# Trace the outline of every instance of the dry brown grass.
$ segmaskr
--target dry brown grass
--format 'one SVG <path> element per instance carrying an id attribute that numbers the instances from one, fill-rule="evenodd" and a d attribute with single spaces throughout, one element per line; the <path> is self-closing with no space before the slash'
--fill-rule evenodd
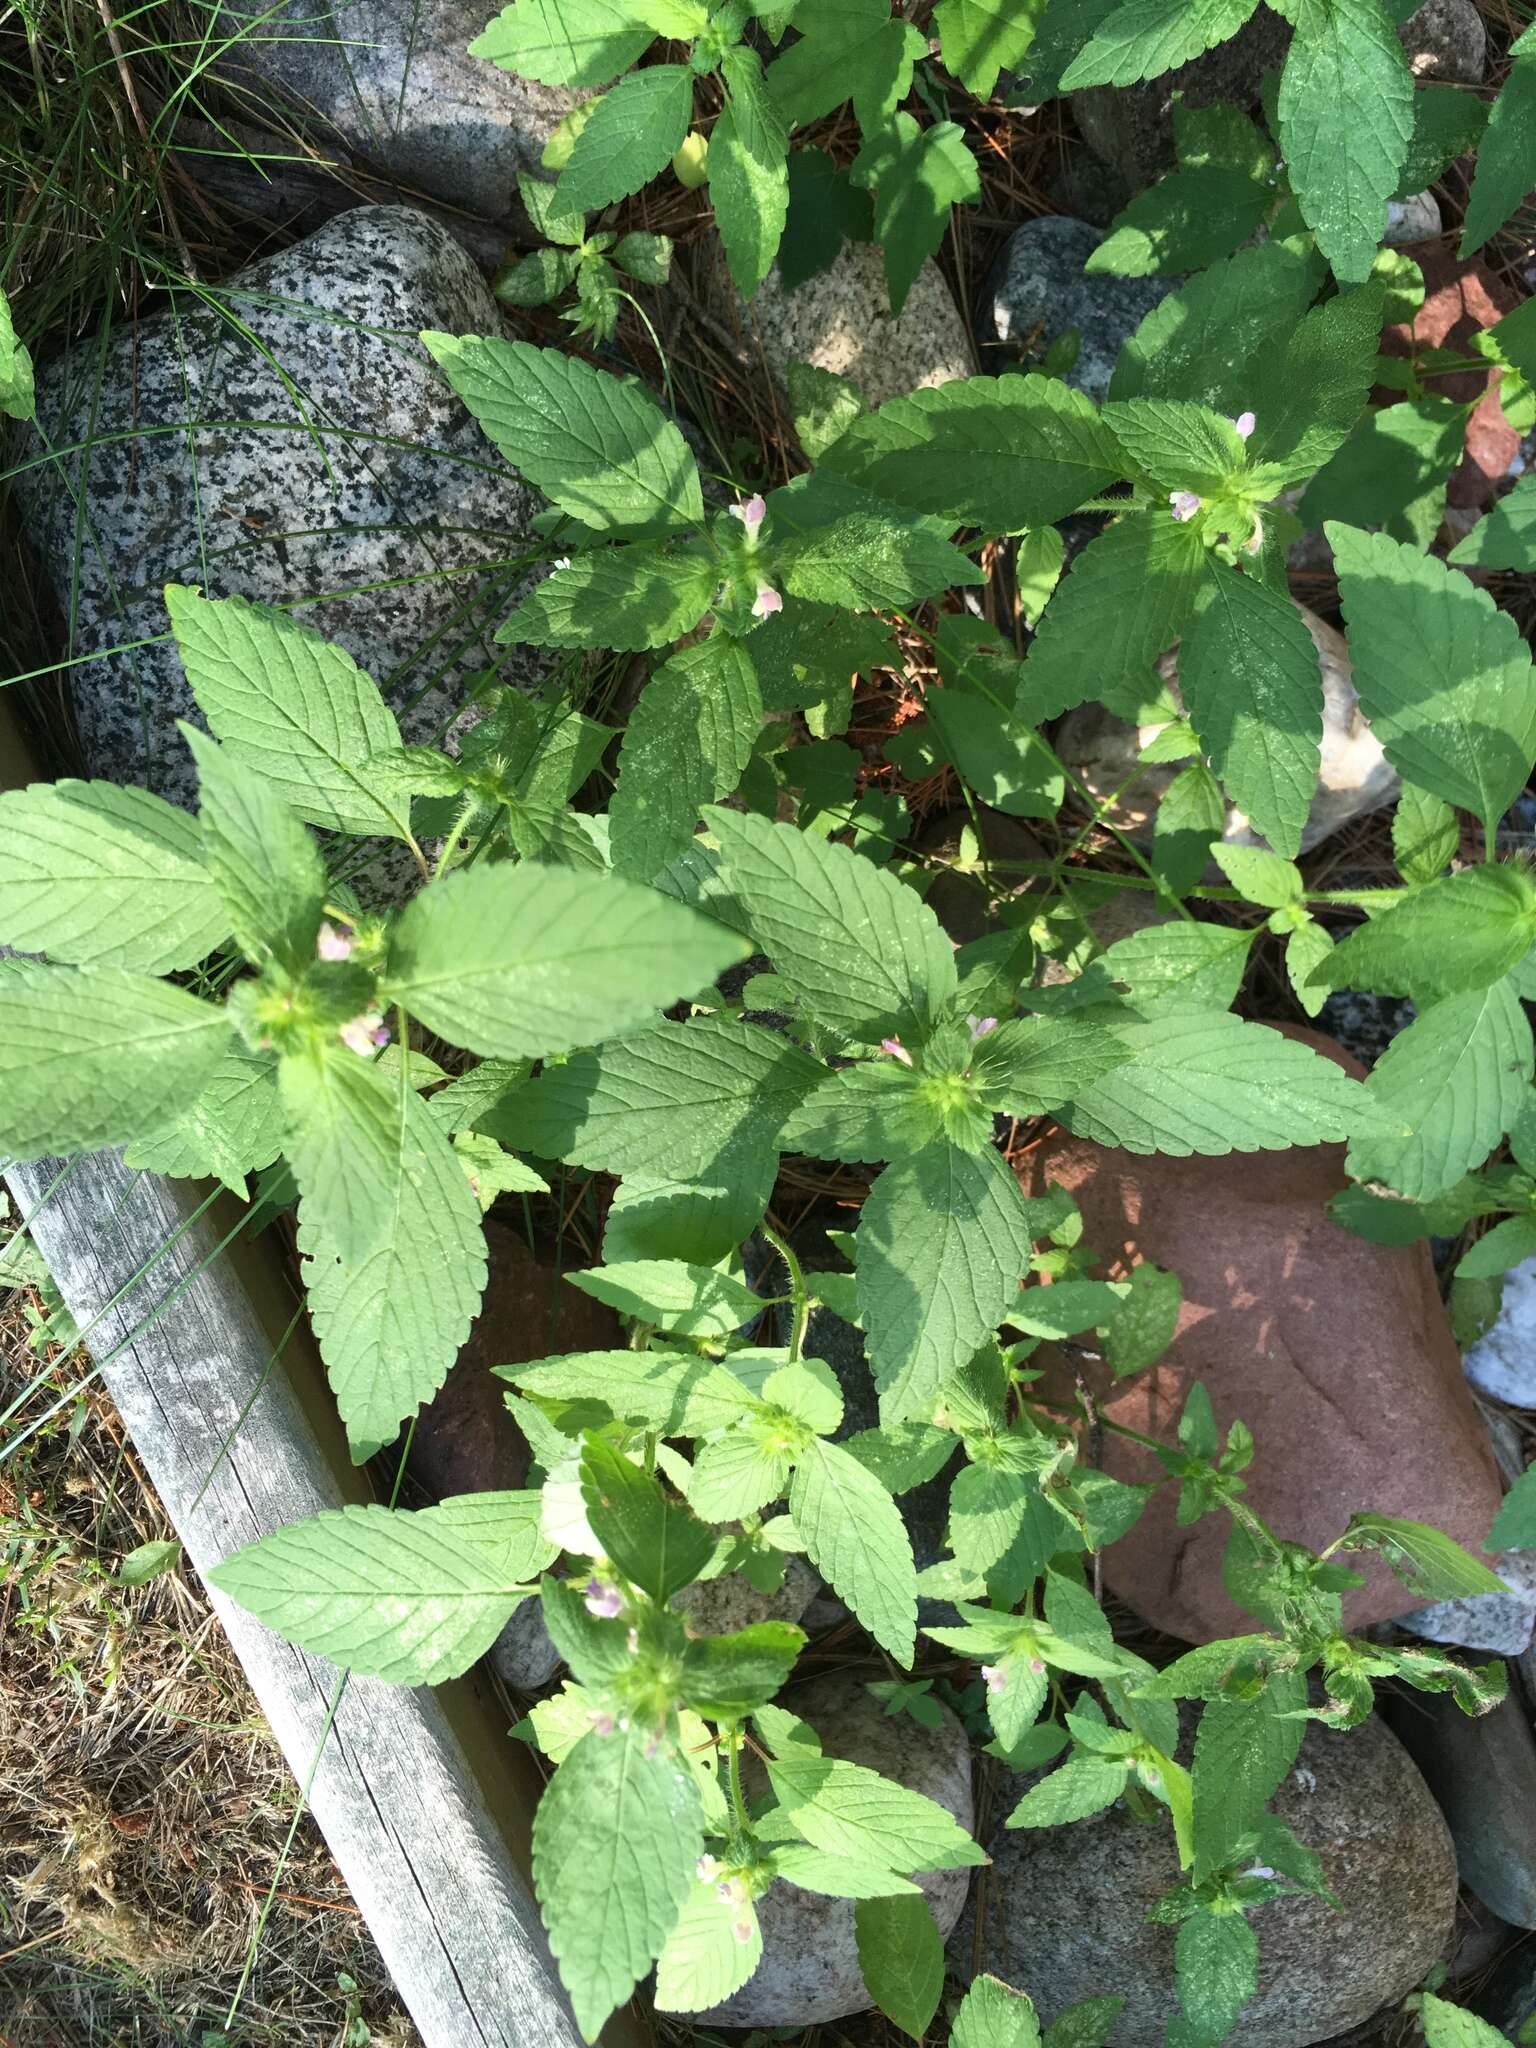
<path id="1" fill-rule="evenodd" d="M 280 1860 L 298 1799 L 294 1782 L 193 1573 L 183 1565 L 134 1590 L 115 1582 L 121 1559 L 140 1545 L 174 1535 L 104 1390 L 90 1386 L 0 1469 L 0 2048 L 223 2048 L 225 2017 L 240 1981 L 270 1886 L 278 1889 L 228 2041 L 242 2048 L 407 2048 L 418 2040 L 314 1822 L 302 1818 L 286 1866 Z M 81 1379 L 81 1359 L 57 1355 L 45 1366 L 27 1349 L 26 1295 L 0 1296 L 0 1406 L 35 1380 L 34 1414 Z"/>

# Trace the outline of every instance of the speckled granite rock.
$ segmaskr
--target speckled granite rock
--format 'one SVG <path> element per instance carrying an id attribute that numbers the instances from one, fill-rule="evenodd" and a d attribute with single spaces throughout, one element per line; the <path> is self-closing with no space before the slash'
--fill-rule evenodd
<path id="1" fill-rule="evenodd" d="M 316 116 L 319 140 L 331 135 L 403 186 L 497 221 L 515 209 L 517 172 L 536 170 L 542 150 L 565 113 L 584 95 L 516 76 L 469 54 L 469 46 L 496 12 L 489 0 L 335 0 L 321 8 L 302 0 L 264 9 L 257 0 L 226 0 L 220 11 L 220 33 L 242 36 L 220 67 L 283 89 Z"/>
<path id="2" fill-rule="evenodd" d="M 1475 1719 L 1462 1713 L 1450 1696 L 1415 1693 L 1393 1695 L 1386 1709 L 1392 1726 L 1419 1766 L 1451 1829 L 1461 1879 L 1484 1904 L 1512 1926 L 1536 1929 L 1536 1740 L 1517 1693 Z"/>
<path id="3" fill-rule="evenodd" d="M 1481 15 L 1471 0 L 1426 0 L 1396 31 L 1415 77 L 1421 80 L 1475 86 L 1482 83 L 1486 65 L 1487 36 Z"/>
<path id="4" fill-rule="evenodd" d="M 1004 246 L 985 292 L 978 327 L 986 339 L 1032 361 L 1041 358 L 1054 338 L 1074 328 L 1080 336 L 1077 360 L 1065 381 L 1101 402 L 1107 395 L 1115 361 L 1125 340 L 1174 285 L 1174 279 L 1085 276 L 1083 266 L 1104 235 L 1084 221 L 1052 214 L 1023 223 Z"/>
<path id="5" fill-rule="evenodd" d="M 711 274 L 710 289 L 749 348 L 780 381 L 789 362 L 804 362 L 852 378 L 872 407 L 902 394 L 972 375 L 975 365 L 969 334 L 941 270 L 932 260 L 923 265 L 899 317 L 892 318 L 880 250 L 872 243 L 846 242 L 831 266 L 787 293 L 774 269 L 749 305 L 735 293 L 720 261 Z"/>
<path id="6" fill-rule="evenodd" d="M 33 475 L 25 521 L 66 612 L 74 567 L 77 488 L 85 503 L 72 653 L 102 656 L 72 670 L 75 711 L 89 772 L 192 802 L 196 780 L 174 721 L 197 716 L 167 624 L 161 588 L 170 580 L 204 584 L 210 594 L 300 605 L 299 619 L 342 644 L 385 688 L 411 741 L 433 738 L 462 702 L 469 679 L 494 666 L 506 680 L 529 685 L 545 673 L 548 656 L 496 647 L 493 635 L 524 583 L 505 570 L 465 576 L 464 569 L 518 553 L 544 500 L 504 466 L 419 344 L 419 329 L 498 333 L 499 311 L 471 262 L 446 229 L 410 208 L 357 208 L 223 286 L 231 318 L 191 298 L 115 335 L 102 365 L 98 398 L 90 347 L 45 365 L 38 378 L 38 414 L 53 446 L 72 452 Z"/>
<path id="7" fill-rule="evenodd" d="M 1351 820 L 1396 799 L 1401 782 L 1360 711 L 1344 635 L 1305 607 L 1299 607 L 1319 653 L 1323 696 L 1319 781 L 1302 838 L 1302 851 L 1310 850 Z M 1183 764 L 1151 765 L 1136 773 L 1139 752 L 1162 728 L 1164 719 L 1134 727 L 1095 703 L 1069 713 L 1057 730 L 1056 749 L 1098 797 L 1124 791 L 1108 815 L 1119 828 L 1134 835 L 1149 834 L 1160 798 Z M 1236 843 L 1253 844 L 1257 839 L 1244 813 L 1228 804 L 1224 838 Z M 1160 658 L 1157 671 L 1177 699 L 1177 649 Z"/>
<path id="8" fill-rule="evenodd" d="M 785 1558 L 785 1574 L 779 1589 L 770 1593 L 761 1592 L 742 1572 L 727 1573 L 713 1579 L 693 1582 L 674 1597 L 673 1604 L 685 1614 L 690 1630 L 700 1635 L 730 1633 L 769 1619 L 797 1623 L 820 1591 L 820 1581 L 814 1571 L 801 1556 L 791 1554 Z"/>
<path id="9" fill-rule="evenodd" d="M 780 1882 L 758 1903 L 765 1953 L 754 1978 L 728 2001 L 698 2016 L 703 2025 L 806 2027 L 866 2010 L 872 2004 L 859 1968 L 852 1901 L 829 1899 Z M 960 1722 L 944 1708 L 941 1727 L 927 1729 L 905 1715 L 888 1716 L 858 1678 L 830 1675 L 787 1691 L 778 1702 L 815 1729 L 825 1754 L 863 1765 L 940 1803 L 967 1830 L 974 1824 L 969 1746 Z M 920 1873 L 916 1877 L 942 1934 L 949 1934 L 964 1907 L 970 1870 Z M 747 1767 L 749 1797 L 763 1786 L 760 1769 L 750 1760 Z"/>
<path id="10" fill-rule="evenodd" d="M 1452 1601 L 1434 1603 L 1400 1616 L 1399 1627 L 1433 1642 L 1515 1658 L 1530 1650 L 1536 1629 L 1536 1552 L 1511 1552 L 1490 1559 L 1491 1566 L 1511 1589 L 1506 1592 L 1475 1595 Z"/>
<path id="11" fill-rule="evenodd" d="M 1079 130 L 1090 149 L 1118 169 L 1135 191 L 1150 183 L 1173 162 L 1172 105 L 1178 95 L 1191 107 L 1226 101 L 1248 110 L 1257 103 L 1264 73 L 1283 62 L 1291 29 L 1272 9 L 1260 8 L 1237 34 L 1179 68 L 1129 87 L 1098 87 L 1071 94 L 1071 106 Z"/>
<path id="12" fill-rule="evenodd" d="M 1273 1800 L 1274 1810 L 1318 1853 L 1342 1911 L 1310 1896 L 1275 1900 L 1256 1911 L 1253 1922 L 1260 1946 L 1258 1995 L 1243 2011 L 1231 2038 L 1246 2048 L 1306 2048 L 1356 2025 L 1410 1990 L 1440 1956 L 1451 1933 L 1456 1897 L 1456 1865 L 1449 1832 L 1422 1778 L 1394 1735 L 1377 1718 L 1346 1734 L 1311 1724 L 1297 1764 Z M 1088 1996 L 1120 1992 L 1127 2000 L 1113 2032 L 1114 2048 L 1161 2048 L 1166 2020 L 1177 2010 L 1172 1993 L 1175 1928 L 1146 1922 L 1146 1911 L 1180 1876 L 1170 1828 L 1139 1823 L 1119 1804 L 1091 1820 L 1041 1830 L 998 1830 L 988 1846 L 994 1867 L 978 1874 L 974 1908 L 984 1921 L 978 1968 L 1030 1989 L 1044 2022 Z M 973 1968 L 969 1911 L 951 1941 L 951 1964 L 968 1980 Z M 1005 1794 L 995 1809 L 1005 1815 L 1014 1801 Z"/>

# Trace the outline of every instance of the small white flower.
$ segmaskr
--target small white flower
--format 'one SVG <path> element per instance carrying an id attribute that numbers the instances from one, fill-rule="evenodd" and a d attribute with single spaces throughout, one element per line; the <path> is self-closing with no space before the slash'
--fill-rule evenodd
<path id="1" fill-rule="evenodd" d="M 1256 415 L 1251 409 L 1241 413 L 1232 423 L 1239 437 L 1246 441 L 1254 432 L 1256 425 Z"/>
<path id="2" fill-rule="evenodd" d="M 996 1017 L 979 1018 L 968 1013 L 965 1020 L 973 1044 L 997 1028 L 998 1021 Z"/>
<path id="3" fill-rule="evenodd" d="M 880 1041 L 880 1050 L 892 1057 L 908 1068 L 914 1067 L 911 1055 L 898 1038 L 893 1036 Z"/>
<path id="4" fill-rule="evenodd" d="M 761 495 L 755 495 L 748 499 L 731 504 L 730 513 L 741 522 L 748 542 L 755 541 L 766 515 L 767 509 L 765 500 Z"/>
<path id="5" fill-rule="evenodd" d="M 609 1736 L 615 1731 L 616 1723 L 612 1715 L 600 1710 L 592 1710 L 588 1715 L 589 1724 L 593 1731 L 600 1736 Z"/>
<path id="6" fill-rule="evenodd" d="M 594 1576 L 588 1580 L 582 1589 L 583 1603 L 588 1613 L 597 1618 L 611 1619 L 618 1616 L 623 1606 L 623 1598 L 617 1587 L 603 1582 Z"/>
<path id="7" fill-rule="evenodd" d="M 994 1696 L 1004 1691 L 1007 1683 L 1006 1675 L 1000 1667 L 983 1665 L 981 1669 L 981 1674 L 987 1693 Z"/>
<path id="8" fill-rule="evenodd" d="M 1187 490 L 1180 490 L 1169 493 L 1169 501 L 1173 518 L 1182 523 L 1191 519 L 1201 510 L 1202 500 L 1198 495 Z"/>
<path id="9" fill-rule="evenodd" d="M 347 1047 L 360 1057 L 371 1057 L 373 1053 L 390 1042 L 390 1031 L 383 1023 L 381 1013 L 369 1010 L 353 1018 L 339 1026 L 338 1035 Z"/>
<path id="10" fill-rule="evenodd" d="M 1263 1879 L 1274 1879 L 1277 1875 L 1276 1870 L 1269 1866 L 1256 1863 L 1245 1870 L 1242 1874 L 1248 1877 Z"/>
<path id="11" fill-rule="evenodd" d="M 571 568 L 572 562 L 571 557 L 562 557 L 556 559 L 553 564 L 553 568 L 557 571 L 567 570 Z"/>
<path id="12" fill-rule="evenodd" d="M 354 933 L 340 930 L 327 921 L 321 921 L 316 942 L 316 952 L 318 960 L 328 963 L 342 962 L 348 959 L 354 950 L 356 941 Z"/>
<path id="13" fill-rule="evenodd" d="M 701 1882 L 712 1882 L 716 1877 L 720 1868 L 719 1862 L 713 1855 L 705 1854 L 699 1857 L 696 1863 L 695 1872 L 697 1880 Z"/>
<path id="14" fill-rule="evenodd" d="M 754 1932 L 754 1923 L 751 1918 L 744 1916 L 734 1921 L 732 1931 L 737 1944 L 745 1945 L 752 1940 Z"/>
<path id="15" fill-rule="evenodd" d="M 782 595 L 769 584 L 760 581 L 757 586 L 757 592 L 752 608 L 753 616 L 764 618 L 782 611 L 783 605 Z"/>

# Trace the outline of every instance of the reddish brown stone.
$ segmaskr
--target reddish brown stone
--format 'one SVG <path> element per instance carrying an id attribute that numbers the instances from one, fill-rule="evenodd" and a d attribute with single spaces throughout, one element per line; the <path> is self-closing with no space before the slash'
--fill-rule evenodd
<path id="1" fill-rule="evenodd" d="M 1425 243 L 1410 252 L 1423 273 L 1427 297 L 1410 327 L 1405 323 L 1383 331 L 1382 352 L 1407 358 L 1414 347 L 1455 349 L 1469 353 L 1472 338 L 1514 308 L 1516 301 L 1503 283 L 1477 258 L 1459 262 L 1448 243 Z M 1477 510 L 1486 507 L 1519 448 L 1519 437 L 1505 419 L 1498 401 L 1499 371 L 1478 369 L 1435 379 L 1428 389 L 1464 404 L 1479 399 L 1467 427 L 1467 454 L 1448 482 L 1448 503 Z"/>
<path id="2" fill-rule="evenodd" d="M 616 1313 L 565 1281 L 552 1263 L 531 1253 L 523 1233 L 488 1217 L 486 1224 L 489 1277 L 481 1312 L 442 1388 L 420 1415 L 411 1451 L 409 1470 L 426 1491 L 438 1499 L 461 1493 L 518 1488 L 524 1484 L 529 1464 L 528 1446 L 505 1406 L 506 1384 L 493 1376 L 491 1367 L 562 1352 L 623 1347 L 624 1338 Z"/>
<path id="3" fill-rule="evenodd" d="M 1257 1439 L 1246 1498 L 1277 1534 L 1319 1550 L 1340 1534 L 1352 1512 L 1369 1509 L 1433 1523 L 1473 1549 L 1480 1547 L 1500 1503 L 1500 1486 L 1491 1448 L 1468 1391 L 1425 1244 L 1395 1249 L 1369 1245 L 1328 1220 L 1324 1205 L 1345 1183 L 1342 1145 L 1212 1159 L 1131 1155 L 1062 1135 L 1034 1153 L 1023 1176 L 1027 1193 L 1057 1181 L 1074 1195 L 1110 1278 L 1147 1259 L 1178 1272 L 1185 1292 L 1177 1335 L 1161 1363 L 1116 1387 L 1091 1366 L 1087 1374 L 1104 1418 L 1171 1442 L 1190 1385 L 1205 1382 L 1221 1429 L 1241 1418 Z M 1163 1486 L 1132 1533 L 1104 1553 L 1109 1587 L 1154 1626 L 1198 1642 L 1254 1628 L 1224 1592 L 1221 1569 L 1229 1524 L 1224 1514 L 1177 1528 L 1173 1487 Z M 1366 1587 L 1346 1598 L 1346 1621 L 1358 1628 L 1423 1604 L 1383 1567 L 1371 1564 Z M 1163 1476 L 1153 1456 L 1106 1430 L 1101 1457 L 1105 1470 L 1132 1482 Z M 1295 1031 L 1357 1074 L 1361 1071 L 1332 1040 Z"/>

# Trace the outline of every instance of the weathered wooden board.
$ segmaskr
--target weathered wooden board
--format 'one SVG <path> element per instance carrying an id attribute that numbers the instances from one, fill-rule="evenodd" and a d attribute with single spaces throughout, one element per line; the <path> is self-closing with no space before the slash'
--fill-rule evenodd
<path id="1" fill-rule="evenodd" d="M 362 1496 L 319 1412 L 306 1411 L 303 1326 L 297 1336 L 299 1367 L 273 1362 L 275 1319 L 262 1302 L 278 1275 L 216 1248 L 233 1212 L 216 1208 L 183 1230 L 200 1197 L 193 1186 L 128 1172 L 114 1153 L 75 1162 L 61 1191 L 43 1200 L 61 1165 L 51 1159 L 11 1169 L 5 1178 L 23 1216 L 36 1211 L 32 1234 L 80 1328 L 194 1566 L 206 1570 L 238 1547 L 300 1517 Z M 349 1679 L 328 1735 L 325 1727 L 338 1676 L 331 1665 L 300 1653 L 214 1592 L 210 1596 L 282 1748 L 428 2048 L 575 2048 L 579 2040 L 526 1885 L 440 1701 L 431 1691 Z"/>

